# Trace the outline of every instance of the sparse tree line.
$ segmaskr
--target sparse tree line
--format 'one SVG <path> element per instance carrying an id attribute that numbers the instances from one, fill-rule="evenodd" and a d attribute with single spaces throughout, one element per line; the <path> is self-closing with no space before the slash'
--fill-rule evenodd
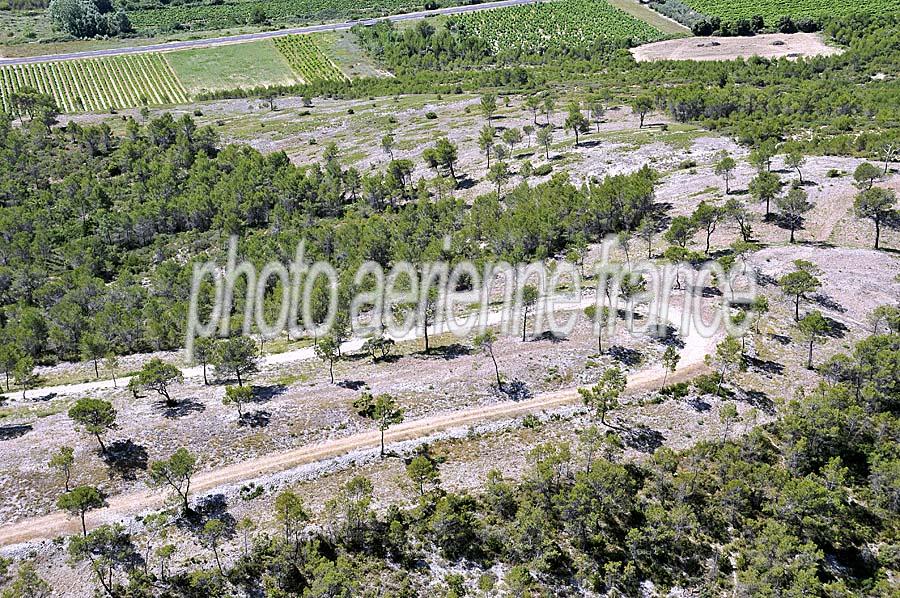
<path id="1" fill-rule="evenodd" d="M 235 520 L 226 513 L 207 513 L 191 504 L 190 481 L 197 468 L 196 457 L 183 448 L 150 466 L 151 483 L 168 488 L 179 507 L 144 518 L 140 536 L 120 525 L 102 525 L 67 540 L 72 560 L 89 564 L 99 593 L 109 596 L 229 596 L 241 591 L 271 596 L 357 595 L 376 586 L 387 592 L 451 595 L 496 591 L 524 595 L 557 592 L 573 583 L 597 591 L 637 597 L 641 582 L 651 580 L 660 592 L 678 585 L 716 595 L 724 593 L 755 596 L 889 593 L 898 562 L 890 547 L 900 512 L 900 454 L 890 436 L 898 423 L 900 334 L 877 334 L 857 344 L 849 355 L 838 354 L 820 368 L 825 381 L 785 403 L 780 418 L 756 429 L 753 409 L 740 410 L 725 402 L 719 413 L 721 435 L 679 453 L 663 446 L 640 464 L 622 460 L 628 425 L 609 419 L 625 381 L 613 367 L 596 386 L 582 393 L 595 422 L 579 431 L 577 442 L 548 442 L 531 449 L 524 477 L 516 482 L 492 470 L 479 491 L 452 491 L 441 480 L 442 455 L 425 447 L 406 458 L 405 479 L 397 481 L 410 498 L 376 511 L 374 485 L 362 475 L 343 482 L 321 512 L 311 512 L 301 495 L 289 490 L 252 499 L 271 512 L 272 518 Z M 50 587 L 28 562 L 1 562 L 0 579 L 8 583 L 5 596 L 48 595 Z M 65 492 L 59 504 L 77 519 L 104 503 L 100 491 L 78 486 Z M 54 455 L 51 464 L 68 480 L 72 452 L 64 448 Z M 454 566 L 452 575 L 416 565 L 424 558 Z M 374 413 L 390 399 L 369 397 L 359 403 L 360 410 Z M 866 560 L 869 565 L 850 574 L 850 563 Z M 727 361 L 730 350 L 723 345 L 714 359 Z M 192 545 L 203 551 L 205 564 L 198 561 Z"/>

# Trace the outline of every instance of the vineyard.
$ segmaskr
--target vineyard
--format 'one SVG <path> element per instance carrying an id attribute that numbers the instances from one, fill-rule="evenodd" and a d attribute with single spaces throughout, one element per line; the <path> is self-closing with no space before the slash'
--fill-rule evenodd
<path id="1" fill-rule="evenodd" d="M 293 35 L 275 39 L 277 48 L 286 59 L 294 71 L 304 82 L 321 81 L 339 81 L 348 79 L 323 52 L 309 35 Z"/>
<path id="2" fill-rule="evenodd" d="M 856 12 L 877 13 L 900 10 L 900 0 L 682 0 L 689 6 L 702 13 L 712 16 L 717 16 L 726 21 L 732 21 L 743 18 L 750 18 L 757 15 L 763 16 L 767 24 L 773 24 L 782 16 L 790 16 L 796 18 L 816 18 L 826 16 L 841 16 Z"/>
<path id="3" fill-rule="evenodd" d="M 422 2 L 413 0 L 363 0 L 359 2 L 349 3 L 344 0 L 250 0 L 215 4 L 211 3 L 174 5 L 161 8 L 128 11 L 133 26 L 142 31 L 169 30 L 177 28 L 194 30 L 223 28 L 252 23 L 261 17 L 273 24 L 302 23 L 387 16 L 396 13 L 422 9 Z"/>
<path id="4" fill-rule="evenodd" d="M 62 112 L 97 111 L 141 106 L 145 104 L 158 105 L 187 102 L 189 97 L 162 55 L 149 53 L 93 59 L 75 60 L 0 67 L 0 99 L 5 110 L 9 109 L 10 96 L 18 89 L 29 87 L 53 96 Z"/>
<path id="5" fill-rule="evenodd" d="M 559 1 L 497 9 L 471 13 L 451 19 L 451 25 L 462 35 L 490 41 L 495 52 L 505 49 L 516 49 L 531 53 L 539 53 L 551 48 L 564 47 L 589 47 L 599 42 L 642 43 L 659 40 L 664 37 L 662 33 L 644 22 L 636 19 L 602 0 L 559 0 Z"/>

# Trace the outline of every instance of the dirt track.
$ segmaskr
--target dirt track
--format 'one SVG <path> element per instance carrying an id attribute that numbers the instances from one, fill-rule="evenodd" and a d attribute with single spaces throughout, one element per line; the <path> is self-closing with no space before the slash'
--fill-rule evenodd
<path id="1" fill-rule="evenodd" d="M 328 460 L 356 450 L 373 448 L 379 445 L 380 440 L 378 431 L 370 431 L 339 439 L 271 454 L 198 474 L 192 479 L 191 490 L 195 496 L 213 489 L 253 479 L 263 475 L 287 470 L 306 464 Z M 470 408 L 405 422 L 390 429 L 385 435 L 385 442 L 390 443 L 424 437 L 442 431 L 461 428 L 492 420 L 511 419 L 527 413 L 556 408 L 579 400 L 577 386 L 539 395 L 531 400 L 516 402 L 509 401 L 490 406 Z M 0 531 L 0 547 L 79 532 L 80 523 L 63 512 L 58 511 L 47 515 L 24 520 L 5 526 Z M 148 490 L 110 497 L 107 507 L 90 513 L 85 517 L 88 528 L 114 522 L 164 504 L 168 491 Z M 685 345 L 679 367 L 674 375 L 669 376 L 669 381 L 687 378 L 703 369 L 705 355 L 711 351 L 718 338 L 704 338 L 693 330 L 684 337 Z M 659 365 L 632 375 L 628 385 L 629 392 L 656 388 L 663 378 L 663 372 Z M 681 316 L 672 309 L 670 315 L 676 321 Z"/>

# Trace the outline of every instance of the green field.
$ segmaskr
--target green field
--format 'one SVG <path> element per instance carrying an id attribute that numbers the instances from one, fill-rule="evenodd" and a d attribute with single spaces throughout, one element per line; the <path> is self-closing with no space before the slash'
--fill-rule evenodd
<path id="1" fill-rule="evenodd" d="M 743 18 L 750 18 L 757 15 L 763 16 L 768 24 L 773 24 L 780 16 L 790 16 L 796 18 L 817 18 L 827 16 L 840 16 L 855 12 L 874 13 L 900 10 L 900 0 L 683 0 L 685 4 L 706 15 L 719 17 L 728 22 Z"/>
<path id="2" fill-rule="evenodd" d="M 329 81 L 339 81 L 348 79 L 324 53 L 315 40 L 310 35 L 293 35 L 276 39 L 275 44 L 280 53 L 293 70 L 295 74 L 305 82 L 324 80 Z"/>
<path id="3" fill-rule="evenodd" d="M 276 85 L 295 85 L 299 81 L 287 60 L 277 51 L 272 40 L 262 41 L 172 52 L 165 54 L 172 68 L 187 90 L 193 95 L 205 92 L 239 88 L 251 88 Z"/>
<path id="4" fill-rule="evenodd" d="M 138 54 L 134 55 L 0 67 L 0 99 L 5 110 L 9 108 L 9 97 L 19 88 L 30 87 L 53 96 L 62 112 L 99 111 L 140 106 L 145 104 L 160 105 L 186 102 L 188 97 L 183 87 L 163 57 L 157 54 Z"/>
<path id="5" fill-rule="evenodd" d="M 507 49 L 517 49 L 528 52 L 538 53 L 551 48 L 566 47 L 588 47 L 600 42 L 624 42 L 630 39 L 634 44 L 659 40 L 665 37 L 662 32 L 601 0 L 560 0 L 553 2 L 476 12 L 451 19 L 451 26 L 456 28 L 462 35 L 489 41 L 495 53 Z"/>
<path id="6" fill-rule="evenodd" d="M 346 0 L 247 0 L 215 4 L 204 2 L 184 3 L 178 6 L 129 11 L 129 17 L 136 28 L 143 31 L 168 30 L 174 28 L 194 30 L 203 29 L 218 29 L 252 23 L 258 11 L 269 22 L 275 24 L 306 23 L 385 16 L 396 13 L 422 9 L 422 2 L 413 0 L 363 0 L 358 3 Z"/>

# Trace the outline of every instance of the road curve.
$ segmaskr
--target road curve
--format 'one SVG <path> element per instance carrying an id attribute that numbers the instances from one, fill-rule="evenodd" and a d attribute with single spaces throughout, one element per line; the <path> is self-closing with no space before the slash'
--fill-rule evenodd
<path id="1" fill-rule="evenodd" d="M 420 19 L 431 16 L 460 14 L 464 13 L 536 3 L 544 0 L 499 0 L 491 2 L 448 7 L 432 10 L 421 11 L 391 15 L 386 17 L 307 26 L 285 29 L 193 40 L 168 42 L 144 46 L 125 47 L 28 57 L 0 58 L 0 66 L 33 64 L 75 59 L 94 58 L 152 52 L 161 52 L 223 45 L 269 39 L 290 35 L 349 30 L 356 25 L 371 25 L 382 20 L 397 22 Z"/>

